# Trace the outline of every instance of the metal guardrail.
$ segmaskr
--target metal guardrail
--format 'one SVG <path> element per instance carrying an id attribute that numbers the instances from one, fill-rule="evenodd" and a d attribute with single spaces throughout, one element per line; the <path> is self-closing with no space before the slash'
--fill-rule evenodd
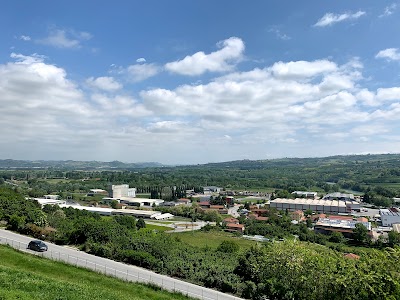
<path id="1" fill-rule="evenodd" d="M 170 278 L 164 275 L 152 274 L 150 270 L 146 273 L 138 271 L 134 272 L 128 268 L 124 271 L 118 270 L 112 267 L 75 256 L 57 251 L 49 250 L 45 252 L 32 252 L 32 254 L 50 259 L 67 263 L 79 267 L 86 268 L 105 275 L 121 279 L 126 281 L 153 284 L 169 291 L 174 292 L 179 292 L 190 297 L 205 300 L 220 300 L 224 299 L 239 300 L 243 299 L 230 295 L 221 293 L 217 291 L 212 291 L 206 288 L 197 285 L 196 288 L 201 290 L 201 293 L 196 293 L 190 290 L 190 284 L 176 279 Z M 0 236 L 0 244 L 8 245 L 16 249 L 27 251 L 27 243 Z M 215 297 L 206 296 L 205 294 L 209 294 L 215 292 Z M 127 267 L 131 267 L 128 264 Z"/>

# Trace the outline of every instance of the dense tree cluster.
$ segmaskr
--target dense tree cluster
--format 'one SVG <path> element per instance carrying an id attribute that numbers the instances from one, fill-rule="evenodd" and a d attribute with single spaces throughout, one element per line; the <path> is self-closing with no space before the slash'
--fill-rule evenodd
<path id="1" fill-rule="evenodd" d="M 240 257 L 235 273 L 239 275 L 246 284 L 243 292 L 243 296 L 254 299 L 265 299 L 265 295 L 269 299 L 350 299 L 400 299 L 400 274 L 397 262 L 400 257 L 400 248 L 363 252 L 360 259 L 354 259 L 348 258 L 341 253 L 319 245 L 301 243 L 293 241 L 285 241 L 287 242 L 270 244 L 265 247 L 254 247 Z"/>

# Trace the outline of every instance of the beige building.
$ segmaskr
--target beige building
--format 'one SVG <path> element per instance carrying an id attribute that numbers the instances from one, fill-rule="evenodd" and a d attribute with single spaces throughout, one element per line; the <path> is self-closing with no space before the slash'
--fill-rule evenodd
<path id="1" fill-rule="evenodd" d="M 129 185 L 127 184 L 123 184 L 121 185 L 112 185 L 111 188 L 111 195 L 109 195 L 113 198 L 129 197 L 133 197 L 132 198 L 136 197 L 136 188 L 129 188 Z"/>

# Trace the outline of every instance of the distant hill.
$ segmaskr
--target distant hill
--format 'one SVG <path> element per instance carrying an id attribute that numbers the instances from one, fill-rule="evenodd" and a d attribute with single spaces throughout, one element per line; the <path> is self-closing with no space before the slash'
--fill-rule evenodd
<path id="1" fill-rule="evenodd" d="M 46 169 L 50 168 L 59 169 L 83 170 L 96 169 L 137 169 L 146 168 L 163 167 L 164 165 L 160 163 L 156 162 L 129 163 L 125 163 L 118 161 L 105 162 L 95 161 L 84 161 L 62 160 L 37 160 L 33 161 L 29 160 L 22 160 L 4 159 L 0 161 L 0 169 Z"/>
<path id="2" fill-rule="evenodd" d="M 210 163 L 196 166 L 200 167 L 219 168 L 217 169 L 227 168 L 247 170 L 280 167 L 300 167 L 321 166 L 358 164 L 367 163 L 378 163 L 389 164 L 393 163 L 394 165 L 398 166 L 400 162 L 400 154 L 368 154 L 364 155 L 340 155 L 325 157 L 299 158 L 285 158 L 261 160 L 247 160 L 249 159 L 242 160 L 214 163 Z"/>
<path id="3" fill-rule="evenodd" d="M 400 154 L 368 154 L 366 155 L 341 155 L 326 157 L 302 158 L 285 158 L 261 160 L 242 160 L 212 163 L 192 165 L 184 165 L 184 164 L 173 166 L 155 162 L 126 163 L 119 161 L 102 162 L 100 161 L 85 161 L 63 160 L 34 160 L 36 161 L 26 160 L 0 159 L 0 169 L 46 169 L 50 168 L 68 170 L 126 170 L 150 168 L 163 168 L 167 170 L 171 168 L 178 169 L 183 168 L 206 169 L 224 169 L 228 168 L 235 169 L 247 170 L 280 167 L 292 167 L 329 166 L 334 165 L 338 166 L 342 165 L 370 163 L 386 164 L 394 166 L 399 166 L 400 160 Z"/>

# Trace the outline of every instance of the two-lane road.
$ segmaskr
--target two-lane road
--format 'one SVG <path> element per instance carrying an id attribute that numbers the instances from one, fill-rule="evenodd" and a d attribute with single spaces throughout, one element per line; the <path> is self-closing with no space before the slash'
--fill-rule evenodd
<path id="1" fill-rule="evenodd" d="M 0 228 L 0 244 L 8 244 L 15 248 L 51 259 L 56 260 L 60 260 L 78 266 L 90 269 L 125 280 L 130 281 L 153 283 L 169 291 L 178 291 L 189 296 L 194 298 L 212 300 L 212 299 L 221 300 L 239 300 L 240 298 L 203 287 L 163 275 L 138 267 L 95 256 L 69 247 L 60 246 L 47 242 L 48 248 L 48 252 L 36 252 L 26 249 L 28 244 L 33 238 L 14 233 Z"/>

